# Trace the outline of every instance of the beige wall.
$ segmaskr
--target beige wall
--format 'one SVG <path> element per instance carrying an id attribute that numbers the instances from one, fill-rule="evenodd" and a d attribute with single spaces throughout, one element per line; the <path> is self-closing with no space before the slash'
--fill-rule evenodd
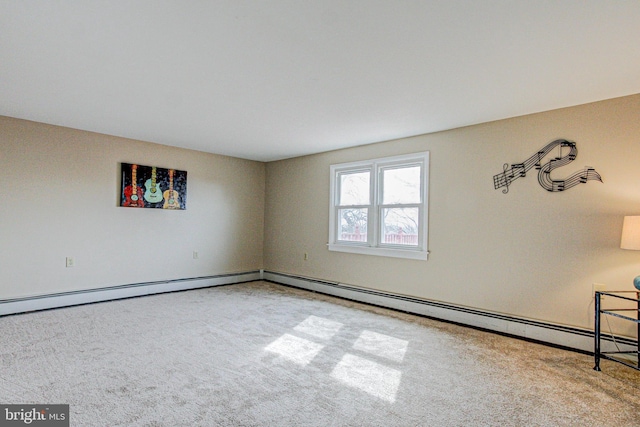
<path id="1" fill-rule="evenodd" d="M 606 283 L 610 289 L 632 289 L 631 279 L 640 273 L 640 253 L 618 249 L 623 215 L 640 213 L 640 95 L 628 97 L 421 136 L 265 164 L 9 118 L 0 117 L 0 299 L 109 286 L 265 269 L 408 295 L 528 318 L 581 327 L 592 325 L 592 282 Z M 329 164 L 421 151 L 430 150 L 429 261 L 418 261 L 328 252 Z M 536 172 L 514 182 L 508 194 L 493 189 L 493 176 L 501 171 L 503 163 L 521 162 L 556 137 L 576 141 L 579 155 L 573 163 L 554 172 L 554 176 L 563 177 L 589 164 L 601 174 L 605 183 L 589 181 L 563 193 L 548 193 L 538 185 Z M 120 161 L 188 170 L 188 210 L 182 211 L 118 208 Z M 65 268 L 66 256 L 74 256 L 76 267 Z M 198 250 L 200 258 L 194 261 L 191 251 Z"/>
<path id="2" fill-rule="evenodd" d="M 9 118 L 0 117 L 0 290 L 0 299 L 161 280 L 177 279 L 256 270 L 262 268 L 264 221 L 265 164 Z M 120 162 L 124 162 L 186 170 L 188 174 L 187 209 L 183 211 L 119 208 Z M 65 268 L 66 256 L 75 257 L 76 267 Z M 193 250 L 199 251 L 199 259 L 193 260 Z"/>
<path id="3" fill-rule="evenodd" d="M 467 127 L 444 132 L 281 161 L 267 164 L 267 189 L 265 219 L 265 269 L 446 302 L 484 310 L 579 327 L 590 327 L 593 316 L 592 282 L 606 283 L 609 289 L 633 290 L 632 278 L 640 273 L 640 252 L 619 250 L 620 231 L 624 214 L 640 214 L 640 94 L 581 106 Z M 429 261 L 417 261 L 332 252 L 327 251 L 328 227 L 329 168 L 331 164 L 414 152 L 430 150 Z M 501 172 L 503 163 L 521 162 L 558 137 L 577 142 L 578 156 L 574 162 L 552 173 L 553 177 L 561 178 L 590 165 L 602 175 L 604 183 L 591 181 L 561 193 L 549 193 L 541 188 L 534 169 L 527 177 L 515 181 L 507 195 L 493 188 L 493 175 Z"/>

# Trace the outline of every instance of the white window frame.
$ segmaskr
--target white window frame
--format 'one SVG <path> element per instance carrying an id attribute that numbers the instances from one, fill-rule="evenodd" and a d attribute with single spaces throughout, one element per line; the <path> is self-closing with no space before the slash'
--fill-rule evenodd
<path id="1" fill-rule="evenodd" d="M 429 172 L 429 151 L 417 153 L 353 162 L 330 165 L 330 204 L 329 237 L 328 250 L 333 251 L 391 257 L 424 260 L 428 260 L 428 194 Z M 339 206 L 340 184 L 339 175 L 354 172 L 370 170 L 370 205 L 347 206 L 351 208 L 368 208 L 367 225 L 367 242 L 356 242 L 339 240 L 340 224 L 338 210 L 346 206 Z M 406 167 L 419 165 L 421 169 L 421 180 L 420 203 L 389 205 L 382 205 L 382 172 L 389 168 Z M 398 245 L 381 243 L 382 225 L 380 221 L 382 209 L 390 207 L 418 207 L 419 211 L 418 244 L 414 246 Z"/>

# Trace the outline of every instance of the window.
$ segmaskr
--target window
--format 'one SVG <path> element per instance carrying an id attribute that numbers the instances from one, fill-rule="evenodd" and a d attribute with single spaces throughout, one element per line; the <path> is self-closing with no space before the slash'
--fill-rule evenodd
<path id="1" fill-rule="evenodd" d="M 427 259 L 428 172 L 429 152 L 357 162 L 332 165 L 330 169 L 331 173 L 331 188 L 329 250 L 336 251 L 415 259 Z"/>

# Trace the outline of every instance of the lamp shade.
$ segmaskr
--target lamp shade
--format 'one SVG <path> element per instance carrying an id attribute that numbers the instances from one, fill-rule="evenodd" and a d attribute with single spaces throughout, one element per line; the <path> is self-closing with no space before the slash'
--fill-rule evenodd
<path id="1" fill-rule="evenodd" d="M 620 247 L 623 249 L 636 250 L 640 250 L 640 216 L 625 216 L 624 218 L 621 241 Z"/>

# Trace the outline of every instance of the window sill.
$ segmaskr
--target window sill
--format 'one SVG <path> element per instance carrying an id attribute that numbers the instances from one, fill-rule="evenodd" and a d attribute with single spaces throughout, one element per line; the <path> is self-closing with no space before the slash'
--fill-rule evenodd
<path id="1" fill-rule="evenodd" d="M 425 250 L 407 249 L 385 248 L 355 245 L 333 244 L 328 244 L 329 251 L 333 251 L 340 252 L 360 254 L 379 256 L 399 258 L 418 260 L 427 260 L 429 252 Z"/>

